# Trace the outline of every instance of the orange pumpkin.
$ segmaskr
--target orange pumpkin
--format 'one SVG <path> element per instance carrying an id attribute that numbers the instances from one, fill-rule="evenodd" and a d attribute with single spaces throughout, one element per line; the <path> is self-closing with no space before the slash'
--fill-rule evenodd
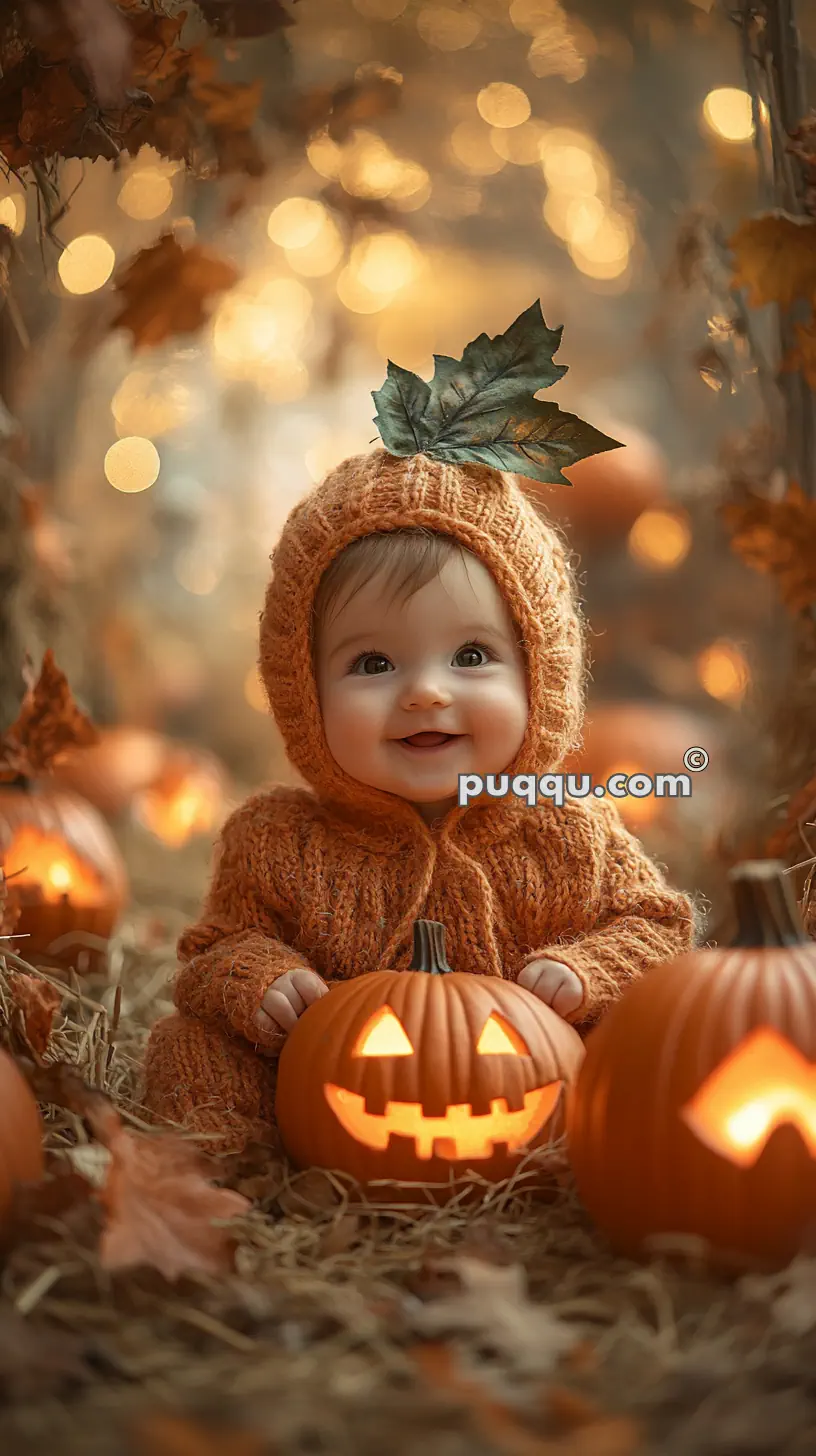
<path id="1" fill-rule="evenodd" d="M 23 781 L 0 785 L 0 863 L 21 913 L 14 933 L 28 937 L 15 944 L 23 958 L 64 967 L 73 965 L 80 972 L 103 969 L 106 955 L 105 944 L 112 934 L 128 895 L 127 873 L 117 845 L 102 816 L 78 795 Z"/>
<path id="2" fill-rule="evenodd" d="M 0 1107 L 2 1111 L 2 1123 L 0 1127 L 0 1227 L 4 1223 L 11 1209 L 16 1185 L 40 1180 L 45 1172 L 42 1145 L 42 1125 L 35 1098 L 11 1057 L 0 1049 Z"/>
<path id="3" fill-rule="evenodd" d="M 535 485 L 535 492 L 545 511 L 582 539 L 619 539 L 627 533 L 639 515 L 667 498 L 669 483 L 667 463 L 663 452 L 654 440 L 636 427 L 610 419 L 602 420 L 595 414 L 594 420 L 609 436 L 622 442 L 621 448 L 590 456 L 564 471 L 571 485 Z"/>
<path id="4" fill-rule="evenodd" d="M 702 1241 L 712 1262 L 724 1268 L 777 1267 L 789 1262 L 816 1223 L 816 945 L 805 936 L 782 864 L 772 861 L 745 862 L 731 871 L 739 928 L 732 946 L 695 951 L 650 972 L 627 992 L 590 1036 L 569 1115 L 569 1150 L 579 1193 L 592 1216 L 621 1252 L 640 1256 L 663 1242 Z"/>
<path id="5" fill-rule="evenodd" d="M 290 1033 L 279 1061 L 275 1116 L 284 1146 L 296 1165 L 339 1169 L 368 1186 L 375 1180 L 432 1183 L 441 1202 L 453 1193 L 455 1180 L 474 1172 L 493 1182 L 510 1177 L 526 1152 L 555 1140 L 563 1131 L 563 1090 L 572 1084 L 583 1056 L 583 1044 L 576 1031 L 527 990 L 502 979 L 452 971 L 445 960 L 443 925 L 419 919 L 414 925 L 414 955 L 409 971 L 380 970 L 340 984 L 306 1010 Z"/>
<path id="6" fill-rule="evenodd" d="M 199 747 L 177 743 L 150 729 L 126 724 L 102 729 L 97 743 L 74 749 L 53 766 L 49 778 L 60 787 L 81 795 L 109 818 L 116 818 L 132 809 L 137 819 L 163 842 L 176 847 L 186 842 L 193 834 L 207 832 L 216 827 L 225 807 L 227 792 L 227 774 L 216 756 Z"/>
<path id="7" fill-rule="evenodd" d="M 565 760 L 564 772 L 590 775 L 594 784 L 605 784 L 614 773 L 631 774 L 640 773 L 655 779 L 658 774 L 685 774 L 683 755 L 688 748 L 705 747 L 713 761 L 702 773 L 690 775 L 693 797 L 704 795 L 709 810 L 712 794 L 722 789 L 716 766 L 715 728 L 694 714 L 670 703 L 625 701 L 590 703 L 584 726 L 582 747 Z M 658 797 L 653 794 L 643 798 L 632 795 L 616 799 L 622 818 L 635 833 L 668 814 L 675 815 L 681 799 L 674 797 Z"/>

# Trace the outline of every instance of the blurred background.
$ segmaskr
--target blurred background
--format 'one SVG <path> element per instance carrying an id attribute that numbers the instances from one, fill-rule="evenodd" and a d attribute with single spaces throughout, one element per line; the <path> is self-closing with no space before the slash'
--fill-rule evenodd
<path id="1" fill-rule="evenodd" d="M 559 404 L 624 440 L 627 448 L 574 468 L 572 489 L 538 487 L 538 507 L 559 522 L 573 544 L 593 649 L 584 765 L 599 777 L 616 770 L 681 772 L 684 749 L 699 744 L 711 755 L 690 799 L 626 800 L 623 815 L 675 880 L 722 910 L 723 836 L 761 789 L 774 748 L 763 735 L 768 693 L 785 666 L 790 632 L 773 584 L 734 554 L 718 511 L 728 479 L 757 465 L 756 432 L 767 412 L 768 382 L 760 357 L 773 323 L 739 303 L 717 242 L 766 201 L 755 141 L 768 109 L 751 105 L 740 27 L 710 0 L 296 0 L 204 0 L 179 6 L 134 3 L 118 7 L 139 30 L 138 66 L 124 135 L 84 102 L 28 98 L 13 136 L 0 120 L 0 217 L 9 285 L 1 332 L 6 476 L 21 503 L 20 522 L 5 506 L 3 715 L 8 725 L 22 697 L 21 655 L 52 647 L 80 703 L 109 735 L 105 762 L 79 785 L 130 836 L 164 885 L 191 843 L 198 858 L 190 906 L 200 895 L 213 838 L 230 804 L 263 781 L 293 781 L 256 675 L 257 629 L 272 548 L 289 509 L 336 461 L 377 444 L 371 391 L 382 386 L 388 359 L 430 378 L 434 352 L 458 356 L 476 333 L 499 334 L 538 297 L 548 326 L 565 326 L 559 360 L 570 372 L 550 393 Z M 163 237 L 188 264 L 154 274 L 138 260 Z M 802 4 L 798 17 L 806 68 L 813 74 L 816 7 Z M 103 35 L 89 67 L 113 67 L 116 46 Z"/>

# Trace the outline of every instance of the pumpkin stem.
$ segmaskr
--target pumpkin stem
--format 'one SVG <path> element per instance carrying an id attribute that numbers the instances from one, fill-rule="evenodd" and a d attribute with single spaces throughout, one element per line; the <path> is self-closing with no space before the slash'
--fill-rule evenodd
<path id="1" fill-rule="evenodd" d="M 805 932 L 784 864 L 777 860 L 756 860 L 736 865 L 729 873 L 738 924 L 737 934 L 730 944 L 735 947 L 778 947 L 813 943 Z"/>
<path id="2" fill-rule="evenodd" d="M 452 969 L 447 962 L 445 950 L 445 928 L 442 923 L 418 918 L 413 925 L 413 956 L 409 969 L 434 974 L 450 973 Z"/>

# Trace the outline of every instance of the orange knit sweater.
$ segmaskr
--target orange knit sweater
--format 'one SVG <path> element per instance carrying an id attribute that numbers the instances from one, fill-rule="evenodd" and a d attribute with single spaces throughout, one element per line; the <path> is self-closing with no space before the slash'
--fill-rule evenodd
<path id="1" fill-rule="evenodd" d="M 410 964 L 413 920 L 424 916 L 446 926 L 448 959 L 453 969 L 514 978 L 532 956 L 549 956 L 571 967 L 584 986 L 584 1003 L 572 1018 L 580 1032 L 591 1026 L 635 977 L 694 944 L 695 911 L 688 897 L 672 889 L 621 820 L 613 800 L 593 798 L 530 807 L 515 797 L 478 799 L 429 828 L 412 804 L 352 780 L 337 765 L 326 746 L 311 659 L 311 605 L 322 573 L 336 553 L 361 534 L 419 524 L 456 536 L 490 568 L 521 627 L 527 660 L 529 711 L 526 737 L 508 773 L 545 773 L 556 768 L 580 737 L 584 672 L 581 623 L 559 535 L 536 514 L 516 479 L 482 466 L 441 464 L 421 455 L 400 460 L 381 450 L 345 462 L 292 511 L 275 552 L 261 628 L 261 672 L 289 757 L 311 788 L 275 786 L 252 795 L 224 824 L 203 915 L 180 936 L 175 1015 L 156 1024 L 147 1051 L 145 1105 L 152 1114 L 213 1135 L 224 1148 L 270 1137 L 275 1059 L 285 1034 L 260 1032 L 253 1019 L 267 989 L 286 969 L 309 966 L 331 983 L 384 967 Z"/>

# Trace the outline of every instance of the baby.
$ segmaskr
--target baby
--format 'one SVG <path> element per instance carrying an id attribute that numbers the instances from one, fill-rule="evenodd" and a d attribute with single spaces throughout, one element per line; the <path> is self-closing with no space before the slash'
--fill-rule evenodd
<path id="1" fill-rule="evenodd" d="M 693 946 L 696 920 L 691 900 L 672 889 L 621 821 L 614 800 L 593 796 L 531 806 L 512 794 L 457 804 L 459 775 L 542 774 L 556 770 L 580 737 L 584 685 L 583 628 L 561 539 L 538 515 L 515 478 L 484 465 L 441 463 L 424 454 L 400 458 L 380 449 L 345 461 L 292 510 L 276 548 L 260 631 L 260 672 L 289 757 L 311 788 L 275 785 L 254 794 L 226 820 L 202 917 L 180 937 L 174 1014 L 155 1024 L 147 1049 L 145 1105 L 152 1115 L 210 1135 L 225 1151 L 273 1138 L 274 1059 L 297 1018 L 335 983 L 382 967 L 405 968 L 411 962 L 413 921 L 421 916 L 445 924 L 448 961 L 455 970 L 515 979 L 584 1033 L 645 970 Z"/>

